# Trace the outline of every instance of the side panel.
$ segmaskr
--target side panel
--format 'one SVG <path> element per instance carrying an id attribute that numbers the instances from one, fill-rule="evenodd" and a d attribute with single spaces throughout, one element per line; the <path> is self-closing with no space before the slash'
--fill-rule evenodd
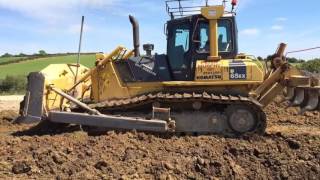
<path id="1" fill-rule="evenodd" d="M 198 60 L 196 64 L 195 81 L 215 82 L 219 81 L 223 82 L 227 85 L 228 84 L 237 84 L 241 83 L 242 84 L 247 82 L 249 84 L 253 81 L 262 83 L 264 76 L 264 71 L 256 64 L 251 60 L 221 60 L 217 62 L 201 60 Z"/>
<path id="2" fill-rule="evenodd" d="M 235 95 L 239 94 L 247 94 L 254 87 L 258 86 L 263 80 L 263 71 L 255 63 L 250 60 L 222 60 L 218 62 L 208 61 L 197 61 L 196 73 L 196 77 L 195 81 L 171 81 L 149 82 L 146 81 L 126 82 L 121 78 L 125 77 L 118 71 L 121 70 L 114 62 L 110 61 L 103 67 L 95 70 L 92 75 L 92 95 L 94 102 L 99 102 L 109 100 L 125 99 L 134 97 L 139 95 L 151 93 L 156 93 L 161 91 L 172 92 L 180 91 L 184 92 L 188 91 L 195 92 L 199 91 L 216 92 L 229 92 Z"/>
<path id="3" fill-rule="evenodd" d="M 94 70 L 91 77 L 92 87 L 92 98 L 95 102 L 99 102 L 112 99 L 119 99 L 120 97 L 125 98 L 129 98 L 130 96 L 128 90 L 128 89 L 124 84 L 119 74 L 116 70 L 115 64 L 111 61 L 108 61 L 104 66 L 98 67 Z"/>
<path id="4" fill-rule="evenodd" d="M 197 61 L 196 65 L 195 80 L 198 81 L 212 81 L 223 80 L 223 68 L 222 63 L 218 62 L 206 61 Z"/>
<path id="5" fill-rule="evenodd" d="M 93 71 L 91 78 L 92 82 L 92 98 L 94 102 L 99 102 L 109 100 L 120 99 L 124 99 L 139 95 L 162 90 L 162 86 L 161 82 L 138 82 L 130 83 L 124 82 L 121 78 L 120 72 L 117 69 L 117 67 L 114 62 L 110 61 L 106 63 L 106 65 Z"/>
<path id="6" fill-rule="evenodd" d="M 156 53 L 156 55 L 148 57 L 147 56 L 139 57 L 132 57 L 128 59 L 115 61 L 114 64 L 123 82 L 151 82 L 170 81 L 171 77 L 170 68 L 169 68 L 166 55 L 157 55 Z"/>

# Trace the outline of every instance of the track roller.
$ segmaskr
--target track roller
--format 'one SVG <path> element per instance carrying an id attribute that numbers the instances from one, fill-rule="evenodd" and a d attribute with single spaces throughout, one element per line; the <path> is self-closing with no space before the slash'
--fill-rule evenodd
<path id="1" fill-rule="evenodd" d="M 227 108 L 226 112 L 228 120 L 228 124 L 230 127 L 236 134 L 240 135 L 252 132 L 256 130 L 258 126 L 259 120 L 259 119 L 254 111 L 254 110 L 247 106 L 241 105 L 232 105 Z"/>

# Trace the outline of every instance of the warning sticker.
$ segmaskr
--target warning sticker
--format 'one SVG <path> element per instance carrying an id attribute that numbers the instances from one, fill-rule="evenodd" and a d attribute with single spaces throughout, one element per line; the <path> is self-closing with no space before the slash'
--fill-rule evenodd
<path id="1" fill-rule="evenodd" d="M 196 73 L 196 79 L 199 80 L 221 80 L 222 78 L 222 72 L 221 67 L 219 63 L 211 62 L 197 62 Z"/>

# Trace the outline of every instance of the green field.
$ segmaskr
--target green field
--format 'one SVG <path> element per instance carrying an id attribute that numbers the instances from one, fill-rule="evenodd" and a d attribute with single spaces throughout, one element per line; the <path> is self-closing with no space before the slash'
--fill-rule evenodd
<path id="1" fill-rule="evenodd" d="M 22 59 L 26 59 L 28 57 L 0 57 L 0 63 L 4 63 L 8 62 Z"/>
<path id="2" fill-rule="evenodd" d="M 15 63 L 4 65 L 0 65 L 0 79 L 4 79 L 6 75 L 7 76 L 9 75 L 11 76 L 22 75 L 26 75 L 30 72 L 40 71 L 40 70 L 44 68 L 50 64 L 60 64 L 71 63 L 75 63 L 77 59 L 77 55 L 72 55 L 68 56 L 51 57 L 47 58 L 41 58 L 33 60 L 24 61 L 24 62 Z M 81 64 L 86 66 L 91 68 L 94 64 L 95 60 L 95 55 L 82 55 L 81 58 Z M 1 57 L 0 61 L 3 60 Z M 6 59 L 9 60 L 11 59 Z"/>

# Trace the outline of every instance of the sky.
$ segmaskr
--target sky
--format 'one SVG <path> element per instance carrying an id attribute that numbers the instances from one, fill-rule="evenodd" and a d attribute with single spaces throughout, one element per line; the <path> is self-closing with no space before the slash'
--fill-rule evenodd
<path id="1" fill-rule="evenodd" d="M 82 50 L 84 52 L 109 52 L 119 45 L 124 45 L 130 49 L 133 47 L 132 42 L 132 31 L 128 16 L 130 14 L 135 16 L 138 20 L 140 24 L 141 44 L 151 43 L 155 44 L 155 51 L 158 53 L 165 53 L 166 49 L 166 38 L 164 34 L 164 25 L 169 18 L 166 12 L 164 0 L 0 0 L 0 54 L 9 53 L 13 54 L 24 53 L 31 54 L 37 52 L 42 49 L 49 53 L 68 52 L 77 52 L 78 46 L 81 16 L 85 15 L 85 21 Z M 320 46 L 320 12 L 318 9 L 320 6 L 320 0 L 297 1 L 289 0 L 238 0 L 239 2 L 237 9 L 237 22 L 239 33 L 239 51 L 247 54 L 264 57 L 274 53 L 279 43 L 284 42 L 288 44 L 288 51 L 292 51 L 302 49 Z M 318 50 L 288 55 L 309 60 L 320 56 L 320 50 Z M 194 4 L 202 0 L 193 0 Z M 213 4 L 216 2 L 222 2 L 218 0 L 214 0 Z"/>

